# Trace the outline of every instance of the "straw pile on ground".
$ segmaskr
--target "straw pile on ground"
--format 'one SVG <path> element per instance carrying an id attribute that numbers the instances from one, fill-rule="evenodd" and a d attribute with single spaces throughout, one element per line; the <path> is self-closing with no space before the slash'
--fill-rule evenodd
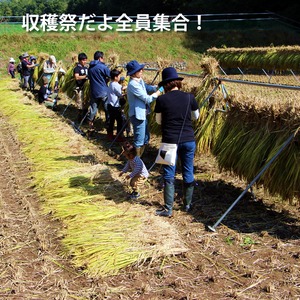
<path id="1" fill-rule="evenodd" d="M 117 179 L 118 170 L 113 170 L 102 164 L 92 165 L 96 154 L 91 151 L 87 142 L 80 136 L 74 135 L 72 130 L 59 120 L 53 117 L 53 112 L 37 104 L 33 107 L 28 105 L 28 100 L 22 105 L 21 95 L 13 90 L 6 87 L 10 84 L 17 84 L 7 80 L 1 82 L 1 112 L 8 116 L 12 125 L 16 127 L 18 138 L 24 146 L 23 151 L 32 164 L 32 175 L 34 179 L 34 184 L 42 200 L 45 213 L 61 220 L 64 229 L 62 241 L 64 248 L 64 254 L 73 258 L 74 264 L 88 274 L 97 277 L 116 273 L 127 266 L 142 263 L 148 259 L 154 259 L 158 257 L 183 252 L 187 250 L 175 229 L 169 223 L 146 212 L 140 205 L 125 201 L 123 184 Z M 145 185 L 144 193 L 146 196 L 149 191 Z M 168 232 L 167 236 L 160 233 Z"/>

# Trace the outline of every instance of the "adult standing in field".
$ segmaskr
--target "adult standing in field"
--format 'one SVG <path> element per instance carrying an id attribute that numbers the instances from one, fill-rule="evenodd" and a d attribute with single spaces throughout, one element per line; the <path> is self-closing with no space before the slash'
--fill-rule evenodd
<path id="1" fill-rule="evenodd" d="M 35 90 L 34 89 L 34 78 L 33 80 L 34 71 L 35 67 L 34 67 L 30 69 L 29 85 L 31 91 Z M 32 55 L 31 54 L 30 59 L 29 61 L 36 66 L 38 66 L 38 64 L 36 64 L 36 60 L 37 60 L 36 56 Z"/>
<path id="2" fill-rule="evenodd" d="M 10 58 L 8 66 L 8 74 L 11 75 L 11 78 L 15 78 L 15 69 L 16 71 L 15 66 L 15 62 L 14 58 Z"/>
<path id="3" fill-rule="evenodd" d="M 17 66 L 17 72 L 18 72 L 20 76 L 19 80 L 20 78 L 20 82 L 22 86 L 23 84 L 23 80 L 22 67 L 22 63 L 23 57 L 21 54 L 19 57 L 19 62 Z"/>
<path id="4" fill-rule="evenodd" d="M 29 55 L 26 51 L 22 56 L 22 69 L 23 83 L 22 88 L 25 89 L 28 87 L 29 80 L 30 76 L 30 69 L 35 67 L 35 64 L 31 63 L 29 60 Z"/>
<path id="5" fill-rule="evenodd" d="M 94 124 L 93 126 L 94 119 L 97 113 L 100 103 L 102 103 L 104 109 L 105 115 L 105 124 L 108 128 L 109 120 L 109 115 L 107 106 L 108 92 L 108 84 L 110 77 L 110 69 L 105 65 L 104 60 L 104 53 L 100 51 L 96 51 L 94 54 L 94 60 L 90 62 L 88 71 L 90 83 L 90 90 L 91 94 L 90 103 L 90 111 L 88 116 L 89 126 L 89 130 L 94 130 Z"/>
<path id="6" fill-rule="evenodd" d="M 162 142 L 167 143 L 178 144 L 177 156 L 181 161 L 181 165 L 183 181 L 183 201 L 185 212 L 191 209 L 192 198 L 194 189 L 194 157 L 196 146 L 192 124 L 192 120 L 196 120 L 199 116 L 199 108 L 194 96 L 192 94 L 181 91 L 183 78 L 178 76 L 176 69 L 172 67 L 167 67 L 162 72 L 162 81 L 158 84 L 164 88 L 165 94 L 157 98 L 155 109 L 156 117 L 156 123 L 161 124 L 162 136 Z M 164 204 L 163 208 L 156 211 L 156 215 L 160 216 L 171 217 L 174 200 L 174 185 L 176 168 L 176 164 L 173 166 L 167 165 L 163 165 L 164 191 Z"/>
<path id="7" fill-rule="evenodd" d="M 78 115 L 77 120 L 79 124 L 88 111 L 88 103 L 85 99 L 83 91 L 84 85 L 88 78 L 88 69 L 86 65 L 87 61 L 87 56 L 85 53 L 82 53 L 78 54 L 78 62 L 75 68 L 74 69 L 74 77 L 76 81 L 75 98 L 76 103 L 78 108 Z"/>
<path id="8" fill-rule="evenodd" d="M 150 104 L 162 93 L 154 86 L 146 84 L 142 78 L 144 65 L 139 63 L 135 60 L 131 60 L 126 66 L 127 74 L 130 78 L 127 89 L 127 96 L 129 107 L 129 111 L 128 113 L 133 127 L 134 135 L 134 145 L 136 148 L 138 156 L 142 156 L 146 145 L 149 143 L 150 138 L 150 134 L 148 126 L 147 116 L 150 112 Z"/>
<path id="9" fill-rule="evenodd" d="M 48 60 L 45 61 L 43 67 L 43 77 L 46 77 L 48 80 L 48 86 L 50 82 L 53 74 L 55 73 L 56 67 L 56 59 L 54 55 L 50 55 Z"/>

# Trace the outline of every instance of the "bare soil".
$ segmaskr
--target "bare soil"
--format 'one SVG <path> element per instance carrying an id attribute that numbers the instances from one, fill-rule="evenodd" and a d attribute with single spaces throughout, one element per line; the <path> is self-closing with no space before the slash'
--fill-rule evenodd
<path id="1" fill-rule="evenodd" d="M 195 164 L 196 187 L 194 196 L 195 204 L 191 213 L 182 212 L 180 204 L 181 192 L 181 178 L 179 173 L 176 183 L 176 200 L 174 217 L 167 219 L 178 231 L 184 240 L 189 251 L 178 256 L 164 258 L 128 268 L 118 275 L 99 279 L 89 278 L 73 267 L 71 261 L 60 256 L 61 243 L 60 222 L 42 214 L 39 199 L 32 187 L 30 176 L 30 164 L 20 151 L 21 146 L 6 118 L 1 115 L 0 126 L 0 299 L 158 299 L 194 300 L 199 299 L 300 299 L 300 234 L 299 207 L 291 206 L 267 195 L 259 188 L 254 189 L 255 197 L 249 192 L 237 204 L 218 227 L 216 232 L 212 232 L 207 229 L 207 225 L 213 225 L 243 191 L 247 184 L 229 173 L 220 172 L 213 157 L 207 156 L 197 156 Z M 105 132 L 100 130 L 95 136 L 89 138 L 90 142 L 99 146 L 98 155 L 104 161 L 108 159 L 107 149 L 110 144 L 106 139 Z M 162 193 L 153 193 L 153 198 L 139 200 L 141 208 L 153 213 L 162 203 Z M 150 180 L 154 191 L 161 189 L 160 173 L 159 166 L 154 167 Z M 148 147 L 143 158 L 148 167 L 154 160 L 156 149 Z M 62 112 L 66 105 L 62 102 L 58 107 L 58 113 Z M 120 154 L 120 147 L 117 144 L 111 149 Z M 66 117 L 74 120 L 71 107 Z M 96 126 L 102 126 L 101 119 Z M 167 235 L 168 231 L 160 234 Z"/>

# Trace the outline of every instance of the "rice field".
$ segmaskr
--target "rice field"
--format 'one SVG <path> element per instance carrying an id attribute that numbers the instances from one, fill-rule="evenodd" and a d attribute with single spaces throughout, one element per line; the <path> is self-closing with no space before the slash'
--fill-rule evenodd
<path id="1" fill-rule="evenodd" d="M 243 84 L 246 82 L 257 82 L 271 84 L 296 86 L 295 82 L 298 78 L 298 74 L 288 72 L 278 72 L 271 75 L 265 73 L 261 74 L 246 72 L 242 74 L 223 75 L 216 59 L 210 57 L 203 57 L 199 64 L 199 77 L 184 76 L 183 90 L 191 92 L 195 95 L 200 107 L 200 117 L 195 123 L 195 136 L 197 144 L 197 153 L 214 153 L 221 169 L 228 170 L 249 182 L 272 157 L 288 137 L 294 132 L 296 141 L 300 122 L 300 113 L 299 90 L 278 88 L 257 85 Z M 299 145 L 294 141 L 284 153 L 261 178 L 258 184 L 263 184 L 266 190 L 273 195 L 279 195 L 284 199 L 293 202 L 299 197 L 300 178 L 299 173 Z M 72 73 L 73 68 L 71 65 L 60 82 L 61 89 L 68 97 L 72 97 L 75 82 Z M 154 72 L 145 71 L 145 80 L 149 83 L 157 84 L 161 79 L 161 70 L 170 64 L 169 60 L 158 58 L 157 62 L 160 69 Z M 156 123 L 154 114 L 151 114 L 149 120 L 150 127 L 153 134 L 160 135 L 160 129 Z M 114 67 L 118 65 L 118 55 L 114 54 L 112 58 L 108 57 Z M 84 86 L 84 93 L 88 98 L 89 90 L 89 83 Z M 244 83 L 225 81 L 230 80 L 243 80 Z M 40 63 L 41 67 L 44 58 L 41 56 Z M 58 68 L 65 67 L 60 62 Z M 220 81 L 219 77 L 225 79 Z"/>

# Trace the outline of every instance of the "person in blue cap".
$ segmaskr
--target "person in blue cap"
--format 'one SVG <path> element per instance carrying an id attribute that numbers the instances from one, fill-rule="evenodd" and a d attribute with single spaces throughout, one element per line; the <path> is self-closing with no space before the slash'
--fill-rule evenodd
<path id="1" fill-rule="evenodd" d="M 183 180 L 183 201 L 184 209 L 187 213 L 191 208 L 192 199 L 194 188 L 194 156 L 196 148 L 192 120 L 196 120 L 199 116 L 199 107 L 194 95 L 181 91 L 183 78 L 178 76 L 176 69 L 172 67 L 167 67 L 162 72 L 162 81 L 158 84 L 164 88 L 165 94 L 159 97 L 156 102 L 155 111 L 156 123 L 161 124 L 162 136 L 162 142 L 174 144 L 178 144 L 177 155 L 181 162 L 181 169 Z M 171 217 L 173 208 L 175 187 L 174 186 L 176 167 L 176 165 L 163 165 L 164 193 L 164 206 L 156 211 L 156 215 L 166 217 Z"/>
<path id="2" fill-rule="evenodd" d="M 133 127 L 134 137 L 134 145 L 136 148 L 138 156 L 142 156 L 145 146 L 149 143 L 150 137 L 148 126 L 147 116 L 150 112 L 150 104 L 157 99 L 157 97 L 162 93 L 156 87 L 146 84 L 142 78 L 143 72 L 144 64 L 139 64 L 136 60 L 132 60 L 126 64 L 127 74 L 130 78 L 127 89 L 127 96 L 129 107 L 128 114 Z"/>

